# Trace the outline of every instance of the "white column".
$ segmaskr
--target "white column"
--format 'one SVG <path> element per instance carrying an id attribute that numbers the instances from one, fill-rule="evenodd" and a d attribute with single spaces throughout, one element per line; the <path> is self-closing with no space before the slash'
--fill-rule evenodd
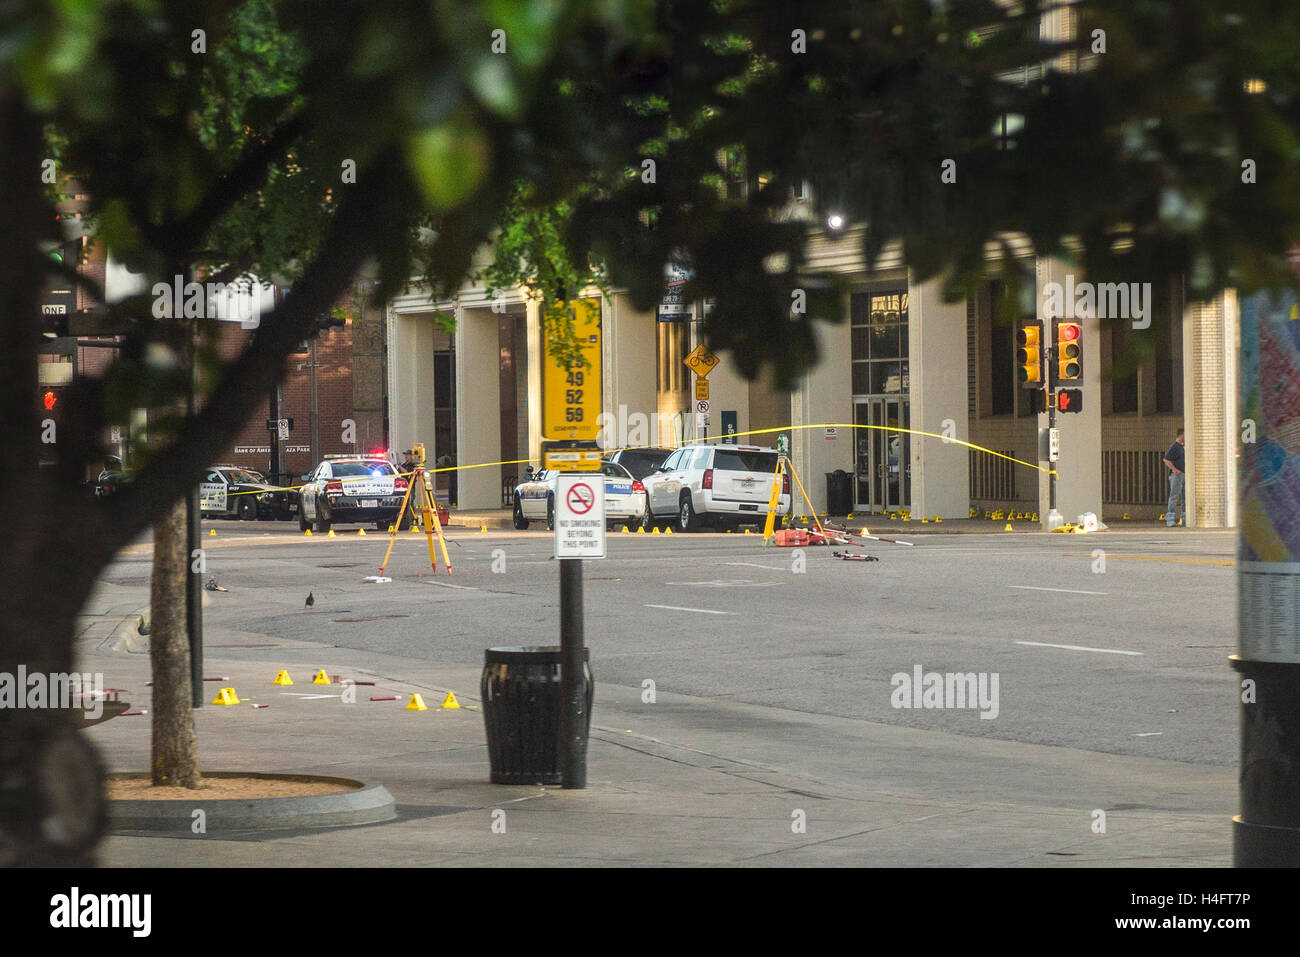
<path id="1" fill-rule="evenodd" d="M 456 309 L 457 466 L 499 462 L 500 458 L 500 351 L 497 315 L 486 308 L 468 308 L 458 305 Z M 457 506 L 462 509 L 496 509 L 501 507 L 502 467 L 496 466 L 465 469 L 458 472 Z"/>
<path id="2" fill-rule="evenodd" d="M 604 379 L 603 411 L 609 415 L 611 448 L 631 442 L 626 433 L 635 432 L 636 444 L 657 444 L 659 435 L 649 427 L 657 410 L 656 354 L 658 347 L 656 315 L 654 311 L 640 312 L 634 310 L 629 297 L 623 293 L 616 293 L 604 303 L 602 336 Z"/>
<path id="3" fill-rule="evenodd" d="M 910 428 L 919 431 L 951 436 L 970 442 L 967 384 L 966 302 L 944 303 L 939 279 L 917 285 L 909 275 L 908 321 L 909 325 Z M 911 512 L 918 517 L 967 518 L 970 500 L 968 447 L 958 444 L 948 444 L 939 439 L 913 435 L 911 439 Z"/>
<path id="4" fill-rule="evenodd" d="M 389 308 L 389 363 L 390 439 L 392 450 L 399 452 L 411 448 L 414 443 L 423 442 L 430 457 L 435 456 L 434 375 L 434 325 L 429 312 L 401 313 Z"/>
<path id="5" fill-rule="evenodd" d="M 850 325 L 847 321 L 833 325 L 817 321 L 813 327 L 822 361 L 796 384 L 791 403 L 793 431 L 791 442 L 791 459 L 815 510 L 820 514 L 826 509 L 826 473 L 838 469 L 853 472 L 854 429 L 838 428 L 834 438 L 828 438 L 824 428 L 799 428 L 799 426 L 832 424 L 845 425 L 852 423 L 851 341 Z M 806 513 L 807 507 L 792 482 L 795 515 Z M 776 446 L 773 437 L 770 441 L 753 443 Z M 842 307 L 848 309 L 847 300 Z"/>

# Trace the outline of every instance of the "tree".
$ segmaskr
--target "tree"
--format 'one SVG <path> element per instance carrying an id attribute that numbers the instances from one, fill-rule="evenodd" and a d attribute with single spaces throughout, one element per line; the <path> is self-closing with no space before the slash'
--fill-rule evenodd
<path id="1" fill-rule="evenodd" d="M 834 282 L 807 270 L 808 223 L 781 215 L 792 185 L 810 180 L 821 219 L 834 210 L 858 228 L 869 257 L 896 239 L 920 279 L 943 274 L 956 295 L 984 276 L 986 245 L 1024 234 L 1038 254 L 1069 258 L 1097 279 L 1185 274 L 1192 294 L 1283 281 L 1286 244 L 1300 235 L 1296 198 L 1297 14 L 1262 0 L 1102 0 L 1077 6 L 980 0 L 786 3 L 775 0 L 520 4 L 386 0 L 283 0 L 238 6 L 181 0 L 85 5 L 18 0 L 0 17 L 0 381 L 0 414 L 13 431 L 0 448 L 0 495 L 32 503 L 13 518 L 10 549 L 0 556 L 0 670 L 70 671 L 74 616 L 109 558 L 184 494 L 283 372 L 285 358 L 366 262 L 378 264 L 380 302 L 420 273 L 437 294 L 454 290 L 515 197 L 523 213 L 566 205 L 565 262 L 598 263 L 646 309 L 660 296 L 663 263 L 675 258 L 695 268 L 688 298 L 715 297 L 704 333 L 751 377 L 767 362 L 786 383 L 816 360 L 812 322 L 840 318 Z M 148 297 L 110 310 L 127 343 L 106 378 L 71 388 L 58 439 L 60 467 L 34 477 L 40 423 L 34 403 L 42 242 L 56 237 L 40 174 L 47 124 L 58 130 L 62 162 L 85 180 L 103 238 L 120 258 L 157 281 L 194 265 L 228 278 L 285 264 L 294 287 L 234 361 L 211 368 L 213 386 L 126 491 L 95 503 L 76 491 L 84 465 L 98 457 L 104 425 L 130 407 L 166 408 L 190 387 L 177 338 L 193 326 L 154 318 Z M 56 805 L 39 788 L 41 762 L 71 762 L 70 732 L 48 713 L 0 712 L 0 766 L 13 768 L 0 807 L 0 861 L 84 861 L 96 838 L 94 825 L 43 827 Z M 1040 21 L 1078 11 L 1074 40 L 1041 40 Z M 99 784 L 92 773 L 72 788 L 93 823 Z M 81 530 L 83 546 L 72 551 L 46 532 L 53 523 Z M 747 191 L 725 188 L 729 154 L 742 161 Z M 790 315 L 793 289 L 806 290 L 808 312 Z M 279 44 L 297 41 L 302 59 L 278 60 Z M 233 50 L 223 69 L 210 69 L 206 57 Z M 262 63 L 258 77 L 241 75 L 246 60 Z M 257 28 L 265 12 L 276 16 L 273 32 Z M 1260 175 L 1244 181 L 1247 159 Z"/>

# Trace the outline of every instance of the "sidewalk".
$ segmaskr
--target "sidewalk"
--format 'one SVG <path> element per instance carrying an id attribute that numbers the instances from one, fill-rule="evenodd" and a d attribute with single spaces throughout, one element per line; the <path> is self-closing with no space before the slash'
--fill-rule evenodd
<path id="1" fill-rule="evenodd" d="M 398 803 L 398 820 L 355 828 L 197 835 L 114 834 L 100 847 L 105 866 L 473 866 L 711 865 L 1025 866 L 1229 866 L 1231 849 L 1230 818 L 1237 806 L 1235 769 L 1112 755 L 902 728 L 726 701 L 659 693 L 657 704 L 642 704 L 641 689 L 603 684 L 598 657 L 592 661 L 596 690 L 586 790 L 491 785 L 478 694 L 479 666 L 454 666 L 214 628 L 208 631 L 206 665 L 208 700 L 224 685 L 233 685 L 244 703 L 233 707 L 206 706 L 197 713 L 200 756 L 204 769 L 313 773 L 350 777 L 386 786 Z M 130 627 L 131 617 L 102 615 L 84 630 L 77 667 L 103 673 L 106 685 L 128 689 L 133 708 L 151 709 L 148 655 L 103 647 L 104 632 Z M 119 717 L 87 730 L 111 771 L 145 771 L 149 759 L 150 717 Z M 339 687 L 309 683 L 319 669 L 376 684 L 356 687 L 357 704 L 343 704 Z M 403 710 L 412 692 L 421 692 L 429 712 Z M 1106 810 L 1106 834 L 1093 834 L 1094 810 Z M 294 687 L 270 684 L 279 668 L 289 670 Z M 449 689 L 465 708 L 437 709 Z M 505 833 L 493 832 L 493 810 L 505 810 Z M 391 694 L 399 701 L 371 702 L 369 697 Z M 806 832 L 791 828 L 802 816 Z"/>

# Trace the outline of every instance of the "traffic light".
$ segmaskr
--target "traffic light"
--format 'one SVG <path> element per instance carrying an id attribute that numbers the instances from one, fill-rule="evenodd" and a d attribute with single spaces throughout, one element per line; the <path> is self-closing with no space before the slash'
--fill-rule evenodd
<path id="1" fill-rule="evenodd" d="M 59 398 L 58 394 L 55 390 L 51 389 L 45 391 L 42 397 L 42 403 L 45 410 L 49 412 L 54 410 Z"/>
<path id="2" fill-rule="evenodd" d="M 1040 388 L 1029 391 L 1025 394 L 1029 405 L 1030 412 L 1035 414 L 1046 413 L 1048 410 L 1048 398 L 1050 394 L 1047 389 Z"/>
<path id="3" fill-rule="evenodd" d="M 1068 381 L 1082 379 L 1082 328 L 1078 322 L 1062 321 L 1057 324 L 1055 337 L 1056 347 L 1057 381 Z"/>
<path id="4" fill-rule="evenodd" d="M 1063 413 L 1077 413 L 1082 411 L 1083 395 L 1083 389 L 1062 389 L 1057 394 L 1057 410 Z"/>
<path id="5" fill-rule="evenodd" d="M 1042 382 L 1042 342 L 1043 324 L 1036 320 L 1023 323 L 1017 334 L 1017 379 L 1023 386 L 1037 388 Z"/>

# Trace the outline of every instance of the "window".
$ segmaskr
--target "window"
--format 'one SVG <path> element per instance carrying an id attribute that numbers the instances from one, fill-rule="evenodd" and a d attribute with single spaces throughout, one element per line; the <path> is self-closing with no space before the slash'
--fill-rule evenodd
<path id="1" fill-rule="evenodd" d="M 775 471 L 777 458 L 776 453 L 725 449 L 717 447 L 713 468 L 722 471 L 762 472 L 771 474 Z"/>
<path id="2" fill-rule="evenodd" d="M 991 400 L 990 415 L 1011 415 L 1014 411 L 1014 399 L 1015 393 L 1014 366 L 1013 331 L 1010 325 L 998 322 L 995 314 L 992 324 L 990 341 L 989 384 L 989 393 Z"/>
<path id="3" fill-rule="evenodd" d="M 381 475 L 386 476 L 394 474 L 394 469 L 389 463 L 376 460 L 368 462 L 337 462 L 333 464 L 334 477 Z"/>
<path id="4" fill-rule="evenodd" d="M 1138 368 L 1133 366 L 1127 375 L 1115 375 L 1111 380 L 1112 413 L 1138 413 Z M 1127 325 L 1123 323 L 1117 323 L 1111 327 L 1111 368 L 1114 373 L 1126 360 L 1133 361 L 1126 355 L 1132 346 Z"/>
<path id="5" fill-rule="evenodd" d="M 854 395 L 882 395 L 906 392 L 908 387 L 908 297 L 906 291 L 853 294 L 850 301 L 852 369 L 852 390 Z"/>
<path id="6" fill-rule="evenodd" d="M 697 452 L 691 467 L 697 469 L 703 469 L 708 467 L 709 455 L 712 450 L 708 447 L 703 447 Z"/>

